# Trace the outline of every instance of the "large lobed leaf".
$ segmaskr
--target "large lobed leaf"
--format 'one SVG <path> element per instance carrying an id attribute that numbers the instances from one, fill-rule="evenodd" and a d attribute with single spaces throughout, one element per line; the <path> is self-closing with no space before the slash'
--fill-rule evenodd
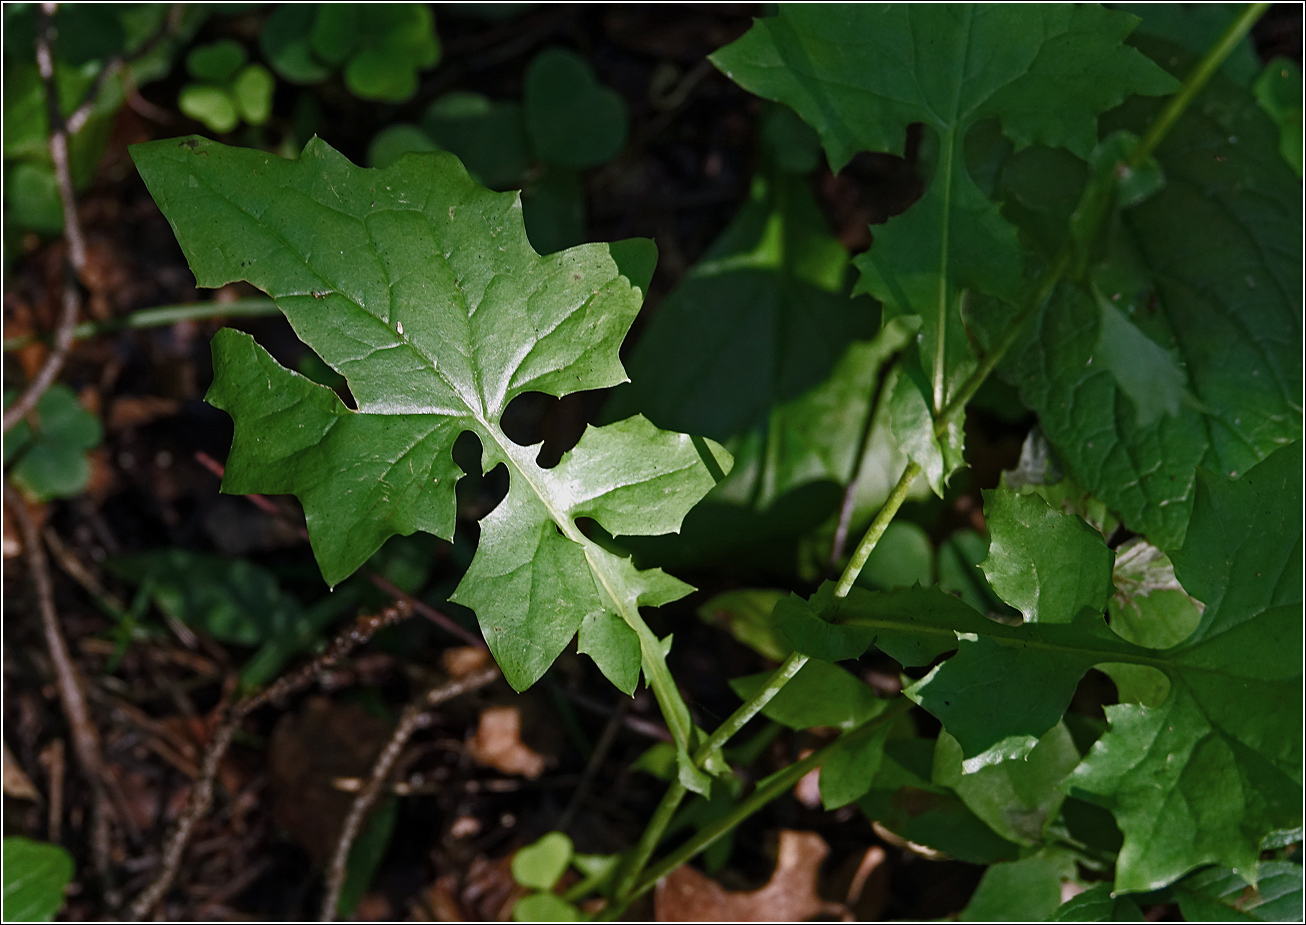
<path id="1" fill-rule="evenodd" d="M 1091 275 L 1096 294 L 1064 284 L 1032 324 L 1004 367 L 1076 479 L 1120 514 L 1128 526 L 1165 551 L 1183 543 L 1199 465 L 1237 475 L 1301 434 L 1302 333 L 1300 184 L 1278 154 L 1278 132 L 1247 90 L 1216 74 L 1155 152 L 1166 183 L 1153 197 L 1120 213 L 1102 264 Z M 1045 252 L 1059 244 L 1047 229 L 1066 226 L 1067 210 L 1043 193 L 1052 186 L 1073 190 L 1084 183 L 1084 165 L 1056 152 L 1035 148 L 1014 157 L 1003 171 L 1004 208 Z M 1103 119 L 1104 127 L 1142 133 L 1159 108 L 1152 101 L 1134 100 Z M 1161 41 L 1136 41 L 1176 74 L 1185 72 L 1196 59 Z M 1167 370 L 1172 382 L 1132 381 L 1128 371 Z M 1138 351 L 1133 361 L 1114 364 L 1112 354 L 1131 342 Z M 1150 406 L 1167 393 L 1172 397 L 1158 410 Z"/>
<path id="2" fill-rule="evenodd" d="M 1188 540 L 1175 557 L 1176 576 L 1206 607 L 1198 628 L 1180 644 L 1161 651 L 1127 643 L 1108 628 L 1095 605 L 1084 606 L 1069 624 L 1045 622 L 1010 627 L 985 618 L 955 598 L 932 589 L 871 594 L 856 588 L 843 600 L 835 599 L 828 584 L 809 603 L 793 596 L 777 605 L 777 621 L 798 652 L 832 661 L 855 657 L 873 644 L 906 666 L 924 666 L 950 651 L 956 652 L 905 692 L 936 716 L 960 745 L 964 770 L 971 773 L 1009 758 L 1025 757 L 1064 713 L 1083 673 L 1093 665 L 1123 663 L 1165 673 L 1170 693 L 1158 706 L 1126 703 L 1106 708 L 1111 727 L 1067 781 L 1071 793 L 1111 809 L 1124 835 L 1115 888 L 1142 892 L 1163 886 L 1206 862 L 1226 865 L 1253 883 L 1262 838 L 1269 832 L 1302 824 L 1302 602 L 1301 445 L 1277 452 L 1236 481 L 1203 471 Z"/>
<path id="3" fill-rule="evenodd" d="M 233 416 L 236 431 L 223 485 L 225 491 L 292 493 L 303 502 L 311 543 L 325 579 L 333 586 L 354 571 L 390 536 L 420 530 L 451 539 L 455 523 L 453 441 L 466 430 L 480 438 L 485 466 L 506 465 L 511 476 L 508 496 L 483 523 L 480 547 L 454 598 L 476 610 L 485 636 L 507 679 L 520 690 L 535 681 L 577 631 L 606 674 L 628 692 L 634 689 L 641 652 L 645 672 L 665 673 L 664 650 L 638 616 L 638 605 L 665 603 L 686 593 L 689 587 L 657 570 L 641 572 L 585 537 L 575 519 L 589 516 L 613 535 L 675 531 L 687 510 L 731 467 L 728 453 L 711 443 L 657 430 L 640 416 L 586 432 L 575 449 L 551 470 L 536 464 L 538 448 L 517 445 L 500 429 L 500 416 L 511 399 L 530 390 L 559 396 L 625 381 L 617 349 L 638 309 L 654 257 L 649 242 L 587 245 L 542 258 L 527 243 L 516 193 L 492 193 L 473 182 L 452 154 L 408 155 L 384 170 L 359 169 L 317 138 L 296 161 L 190 138 L 135 146 L 132 156 L 177 236 L 201 287 L 245 279 L 272 295 L 300 338 L 347 380 L 358 410 L 347 408 L 334 392 L 284 368 L 246 334 L 224 329 L 214 339 L 215 380 L 207 399 Z M 672 724 L 687 738 L 688 721 L 682 706 Z"/>
<path id="4" fill-rule="evenodd" d="M 884 301 L 886 317 L 913 315 L 922 318 L 921 361 L 930 382 L 929 404 L 936 413 L 975 363 L 963 320 L 963 290 L 978 290 L 1011 302 L 1020 297 L 1024 261 L 1015 231 L 967 170 L 964 146 L 969 129 L 985 119 L 997 119 L 1004 134 L 1019 148 L 1034 144 L 1063 147 L 1086 159 L 1097 140 L 1096 116 L 1134 93 L 1161 94 L 1176 83 L 1146 57 L 1121 43 L 1137 20 L 1096 6 L 930 4 L 916 5 L 876 4 L 839 5 L 795 4 L 782 6 L 778 16 L 757 21 L 746 36 L 715 54 L 712 60 L 734 80 L 756 94 L 788 104 L 819 132 L 834 168 L 841 169 L 858 151 L 901 152 L 911 123 L 923 123 L 933 135 L 935 170 L 923 200 L 876 232 L 872 249 L 856 261 L 862 272 L 861 288 Z"/>

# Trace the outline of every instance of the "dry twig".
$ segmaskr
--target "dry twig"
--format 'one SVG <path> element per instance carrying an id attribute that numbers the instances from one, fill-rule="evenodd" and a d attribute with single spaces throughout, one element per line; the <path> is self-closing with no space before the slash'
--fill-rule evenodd
<path id="1" fill-rule="evenodd" d="M 333 922 L 345 878 L 349 851 L 368 813 L 383 789 L 404 747 L 415 732 L 430 722 L 428 711 L 442 703 L 489 684 L 500 676 L 498 667 L 492 664 L 460 677 L 454 678 L 429 690 L 406 707 L 390 739 L 374 764 L 369 778 L 356 797 L 342 826 L 328 872 L 327 883 L 319 920 Z"/>
<path id="2" fill-rule="evenodd" d="M 205 752 L 200 771 L 186 808 L 163 850 L 161 870 L 155 879 L 130 906 L 129 913 L 133 919 L 145 919 L 170 887 L 180 867 L 186 847 L 195 829 L 206 814 L 212 802 L 215 783 L 221 761 L 243 719 L 261 706 L 284 698 L 307 686 L 324 671 L 385 626 L 411 615 L 413 609 L 401 602 L 374 615 L 361 615 L 353 625 L 333 639 L 324 652 L 296 671 L 280 678 L 268 687 L 237 702 L 214 734 Z"/>
<path id="3" fill-rule="evenodd" d="M 97 867 L 102 873 L 108 870 L 107 790 L 104 777 L 105 771 L 101 754 L 99 732 L 91 717 L 80 672 L 70 655 L 56 611 L 48 565 L 40 536 L 19 493 L 6 482 L 4 489 L 4 500 L 19 529 L 29 577 L 36 595 L 46 641 L 50 654 L 62 707 L 71 731 L 74 750 L 80 767 L 94 793 L 92 832 L 92 845 Z"/>
<path id="4" fill-rule="evenodd" d="M 42 367 L 24 392 L 3 415 L 3 431 L 7 432 L 33 409 L 55 379 L 65 362 L 73 342 L 73 332 L 81 301 L 74 276 L 80 276 L 86 265 L 85 241 L 78 217 L 69 164 L 68 129 L 59 104 L 51 42 L 53 31 L 52 17 L 56 4 L 44 2 L 37 10 L 36 56 L 40 75 L 44 84 L 50 130 L 49 145 L 64 218 L 64 235 L 68 244 L 68 259 L 74 273 L 67 274 L 64 283 L 62 304 L 52 348 Z"/>

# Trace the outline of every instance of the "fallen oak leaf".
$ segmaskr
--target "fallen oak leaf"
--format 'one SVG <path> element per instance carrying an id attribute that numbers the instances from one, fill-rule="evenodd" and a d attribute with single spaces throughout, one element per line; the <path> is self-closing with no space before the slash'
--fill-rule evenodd
<path id="1" fill-rule="evenodd" d="M 842 921 L 851 921 L 852 917 L 845 905 L 822 899 L 817 890 L 817 880 L 821 864 L 829 852 L 828 844 L 816 833 L 783 830 L 780 834 L 777 864 L 769 881 L 761 888 L 751 891 L 731 891 L 689 866 L 682 865 L 658 882 L 654 897 L 655 919 L 660 922 L 693 921 L 805 921 L 819 914 L 835 915 Z"/>
<path id="2" fill-rule="evenodd" d="M 535 779 L 543 773 L 546 762 L 544 757 L 524 743 L 521 738 L 521 716 L 519 707 L 507 705 L 486 707 L 480 714 L 477 731 L 467 742 L 467 752 L 477 762 L 505 773 Z"/>

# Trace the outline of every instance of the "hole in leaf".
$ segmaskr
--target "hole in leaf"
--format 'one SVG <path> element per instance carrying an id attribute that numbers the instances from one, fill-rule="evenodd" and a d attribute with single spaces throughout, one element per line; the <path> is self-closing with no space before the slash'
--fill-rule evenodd
<path id="1" fill-rule="evenodd" d="M 602 399 L 603 392 L 586 392 L 569 395 L 560 399 L 541 393 L 530 392 L 518 396 L 509 403 L 501 419 L 501 426 L 508 437 L 521 446 L 542 445 L 535 461 L 544 469 L 551 469 L 576 445 Z"/>

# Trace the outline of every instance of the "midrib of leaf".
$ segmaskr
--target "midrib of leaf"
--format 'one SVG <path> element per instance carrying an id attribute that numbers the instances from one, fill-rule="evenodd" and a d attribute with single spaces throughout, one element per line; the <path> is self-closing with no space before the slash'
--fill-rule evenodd
<path id="1" fill-rule="evenodd" d="M 518 458 L 524 449 L 528 454 L 532 448 L 524 448 L 514 443 L 496 427 L 478 419 L 489 437 L 494 441 L 507 465 L 530 486 L 564 536 L 581 546 L 592 574 L 598 579 L 605 593 L 622 618 L 637 634 L 640 643 L 643 667 L 649 684 L 652 688 L 677 743 L 688 749 L 690 741 L 690 722 L 687 710 L 678 694 L 659 641 L 638 613 L 638 609 L 617 592 L 615 580 L 603 562 L 594 555 L 594 545 L 577 527 L 572 518 L 563 514 L 553 505 L 551 495 L 533 473 L 542 471 L 530 460 Z"/>
<path id="2" fill-rule="evenodd" d="M 948 309 L 949 270 L 949 233 L 951 213 L 952 176 L 956 134 L 955 122 L 944 134 L 946 153 L 941 166 L 944 172 L 943 203 L 943 212 L 940 231 L 941 236 L 938 305 L 938 332 L 936 337 L 934 371 L 934 413 L 936 418 L 946 405 L 946 379 L 945 375 Z"/>

